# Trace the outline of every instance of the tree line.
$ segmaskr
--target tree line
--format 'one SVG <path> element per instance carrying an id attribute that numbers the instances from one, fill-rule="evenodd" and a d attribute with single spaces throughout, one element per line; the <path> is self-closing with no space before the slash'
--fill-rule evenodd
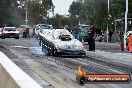
<path id="1" fill-rule="evenodd" d="M 107 24 L 109 27 L 109 29 L 115 29 L 115 24 L 117 28 L 117 29 L 121 29 L 124 28 L 124 20 L 123 20 L 125 16 L 125 9 L 126 1 L 124 0 L 109 0 L 110 1 L 109 4 L 109 15 L 108 12 L 108 0 L 88 0 L 84 0 L 84 2 L 79 2 L 73 1 L 69 8 L 69 13 L 71 13 L 67 16 L 57 14 L 53 17 L 48 19 L 47 22 L 52 24 L 56 27 L 58 27 L 59 24 L 64 25 L 68 25 L 73 28 L 75 26 L 79 24 L 79 22 L 82 24 L 88 24 L 93 23 L 95 27 L 100 29 L 105 30 L 107 29 Z M 129 11 L 128 18 L 131 18 L 132 16 L 132 1 L 130 0 L 129 1 Z M 132 22 L 128 22 L 128 25 L 131 26 L 132 26 L 131 23 Z M 119 19 L 122 19 L 122 21 L 115 21 Z M 130 21 L 132 20 L 128 20 Z M 130 27 L 129 29 L 131 29 Z"/>
<path id="2" fill-rule="evenodd" d="M 84 2 L 77 2 L 73 1 L 69 8 L 69 12 L 70 14 L 66 16 L 57 14 L 54 15 L 54 10 L 55 6 L 53 4 L 52 0 L 0 0 L 0 26 L 7 25 L 11 25 L 17 26 L 23 24 L 25 24 L 26 9 L 27 7 L 28 13 L 28 25 L 34 25 L 40 23 L 47 23 L 51 24 L 56 27 L 57 27 L 60 25 L 68 25 L 71 27 L 72 27 L 76 26 L 79 22 L 83 24 L 86 24 L 93 23 L 97 28 L 106 29 L 107 25 L 108 24 L 110 28 L 114 28 L 115 20 L 124 18 L 125 16 L 125 0 L 110 0 L 110 4 L 109 15 L 108 12 L 108 0 L 84 0 Z M 128 17 L 131 18 L 132 16 L 132 1 L 130 0 L 129 1 L 129 12 Z M 120 26 L 124 25 L 124 21 L 120 21 L 118 22 L 117 23 L 117 27 L 122 27 Z M 53 13 L 53 17 L 51 18 L 50 19 L 48 15 L 50 11 L 51 12 Z"/>
<path id="3" fill-rule="evenodd" d="M 26 10 L 27 8 L 28 24 L 31 25 L 43 22 L 46 18 L 47 20 L 47 17 L 48 11 L 52 11 L 53 13 L 54 7 L 54 6 L 52 2 L 52 0 L 0 0 L 0 26 L 14 26 L 23 25 L 25 24 Z"/>
<path id="4" fill-rule="evenodd" d="M 86 24 L 93 23 L 97 28 L 106 29 L 107 25 L 108 24 L 110 28 L 112 28 L 113 29 L 115 24 L 115 20 L 124 18 L 125 16 L 126 0 L 109 0 L 110 1 L 109 4 L 110 2 L 109 9 L 109 15 L 108 12 L 108 0 L 88 0 L 84 0 L 84 2 L 76 2 L 74 1 L 71 5 L 69 9 L 69 13 L 70 13 L 72 17 L 74 17 L 78 16 L 78 20 L 82 23 Z M 129 6 L 129 11 L 128 18 L 131 18 L 132 16 L 132 1 L 130 0 L 128 0 Z M 117 22 L 117 27 L 120 27 L 124 25 L 124 20 L 120 21 Z M 131 21 L 130 19 L 129 21 Z"/>
<path id="5" fill-rule="evenodd" d="M 15 19 L 14 15 L 15 11 L 16 4 L 15 0 L 0 0 L 0 26 L 1 26 L 9 24 L 7 25 L 12 25 L 16 22 L 14 21 Z"/>

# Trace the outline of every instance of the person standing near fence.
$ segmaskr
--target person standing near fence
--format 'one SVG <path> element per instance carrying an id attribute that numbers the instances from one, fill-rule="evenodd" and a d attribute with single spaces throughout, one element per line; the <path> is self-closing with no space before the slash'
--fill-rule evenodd
<path id="1" fill-rule="evenodd" d="M 32 38 L 33 38 L 37 37 L 35 35 L 35 26 L 33 27 Z"/>
<path id="2" fill-rule="evenodd" d="M 29 31 L 29 27 L 26 27 L 26 38 L 29 38 L 30 39 Z"/>
<path id="3" fill-rule="evenodd" d="M 124 51 L 124 32 L 121 30 L 119 33 L 119 39 L 120 43 L 121 51 Z M 126 45 L 128 45 L 127 43 Z"/>
<path id="4" fill-rule="evenodd" d="M 24 27 L 23 30 L 23 38 L 26 38 L 26 27 Z"/>

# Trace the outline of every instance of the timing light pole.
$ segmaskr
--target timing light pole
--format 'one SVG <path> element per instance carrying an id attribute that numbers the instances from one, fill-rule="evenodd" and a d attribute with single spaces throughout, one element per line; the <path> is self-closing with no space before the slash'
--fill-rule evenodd
<path id="1" fill-rule="evenodd" d="M 26 0 L 26 18 L 25 23 L 26 21 L 26 26 L 27 28 L 28 18 L 28 0 Z"/>
<path id="2" fill-rule="evenodd" d="M 127 26 L 127 21 L 128 9 L 128 0 L 126 0 L 126 5 L 125 18 L 125 26 L 124 39 L 124 48 L 126 51 L 126 38 Z"/>
<path id="3" fill-rule="evenodd" d="M 107 23 L 107 43 L 108 41 L 108 36 L 109 30 L 108 32 L 109 26 L 108 28 L 108 23 L 109 11 L 109 0 L 108 1 L 108 12 Z"/>

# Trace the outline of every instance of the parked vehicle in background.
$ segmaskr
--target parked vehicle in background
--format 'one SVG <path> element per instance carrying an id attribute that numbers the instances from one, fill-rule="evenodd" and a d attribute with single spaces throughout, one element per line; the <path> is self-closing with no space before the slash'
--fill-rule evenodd
<path id="1" fill-rule="evenodd" d="M 4 27 L 2 31 L 1 39 L 10 38 L 20 39 L 19 38 L 19 31 L 17 31 L 15 27 Z"/>
<path id="2" fill-rule="evenodd" d="M 79 27 L 81 30 L 80 36 L 81 40 L 80 38 L 81 41 L 83 37 L 84 42 L 88 42 L 89 31 L 90 25 L 88 25 L 80 24 Z"/>

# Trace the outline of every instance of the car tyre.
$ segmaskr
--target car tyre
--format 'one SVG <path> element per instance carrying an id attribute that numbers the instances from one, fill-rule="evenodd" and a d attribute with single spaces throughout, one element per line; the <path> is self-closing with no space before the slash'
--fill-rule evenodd
<path id="1" fill-rule="evenodd" d="M 86 82 L 86 78 L 83 76 L 78 76 L 77 74 L 76 79 L 77 83 L 80 85 L 84 85 Z"/>
<path id="2" fill-rule="evenodd" d="M 58 50 L 54 47 L 52 51 L 52 55 L 57 57 L 60 56 L 62 56 L 56 51 Z"/>
<path id="3" fill-rule="evenodd" d="M 53 56 L 53 54 L 52 49 L 49 49 L 48 47 L 48 54 L 49 56 Z"/>

